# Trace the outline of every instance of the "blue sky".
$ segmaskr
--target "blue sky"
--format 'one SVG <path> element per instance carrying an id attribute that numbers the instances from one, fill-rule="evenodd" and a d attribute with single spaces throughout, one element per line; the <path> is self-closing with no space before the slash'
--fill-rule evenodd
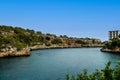
<path id="1" fill-rule="evenodd" d="M 98 38 L 104 41 L 108 39 L 108 31 L 111 30 L 115 30 L 119 29 L 120 31 L 120 0 L 0 0 L 0 25 L 4 25 L 19 26 L 25 28 L 33 29 L 37 31 L 41 31 L 44 33 L 50 33 L 58 35 L 62 34 L 63 36 L 64 34 L 66 35 L 74 37 L 83 37 Z"/>

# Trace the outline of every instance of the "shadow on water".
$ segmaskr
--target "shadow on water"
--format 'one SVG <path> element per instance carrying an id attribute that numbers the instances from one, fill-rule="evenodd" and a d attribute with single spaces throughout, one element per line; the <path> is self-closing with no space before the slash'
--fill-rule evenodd
<path id="1" fill-rule="evenodd" d="M 1 70 L 8 69 L 6 70 L 13 69 L 14 69 L 18 66 L 13 66 L 24 60 L 30 57 L 31 56 L 22 56 L 20 57 L 10 57 L 0 58 L 0 68 Z M 9 65 L 10 65 L 10 66 L 9 67 Z"/>
<path id="2" fill-rule="evenodd" d="M 120 60 L 120 53 L 112 53 L 106 52 L 102 52 L 103 57 L 112 62 L 113 65 L 114 63 L 114 65 L 118 63 Z"/>

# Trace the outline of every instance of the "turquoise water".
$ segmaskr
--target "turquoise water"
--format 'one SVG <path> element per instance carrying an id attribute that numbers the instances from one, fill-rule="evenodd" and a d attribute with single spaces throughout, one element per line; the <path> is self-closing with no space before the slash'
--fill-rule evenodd
<path id="1" fill-rule="evenodd" d="M 101 69 L 105 66 L 106 62 L 111 61 L 112 61 L 112 66 L 114 66 L 119 59 L 120 61 L 120 55 L 113 54 L 100 52 L 100 48 L 71 48 L 67 49 L 49 49 L 41 50 L 31 51 L 31 56 L 27 57 L 23 57 L 9 58 L 4 58 L 0 59 L 0 80 L 64 80 L 65 76 L 65 73 L 68 72 L 72 74 L 75 74 L 82 71 L 82 70 L 86 68 L 91 72 L 95 71 L 97 69 Z"/>

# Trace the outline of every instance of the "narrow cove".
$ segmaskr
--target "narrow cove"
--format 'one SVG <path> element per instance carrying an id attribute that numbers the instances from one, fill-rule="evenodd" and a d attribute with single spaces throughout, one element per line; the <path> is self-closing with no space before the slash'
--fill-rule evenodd
<path id="1" fill-rule="evenodd" d="M 6 79 L 13 80 L 64 80 L 65 78 L 65 73 L 68 72 L 72 74 L 75 74 L 79 72 L 82 72 L 83 69 L 87 68 L 90 73 L 96 70 L 97 69 L 101 69 L 105 67 L 105 65 L 108 61 L 112 61 L 112 65 L 110 66 L 114 67 L 116 63 L 120 58 L 120 56 L 118 53 L 117 55 L 115 54 L 104 53 L 100 51 L 100 48 L 69 48 L 65 49 L 49 49 L 39 50 L 31 51 L 31 56 L 27 57 L 8 58 L 1 58 L 0 61 L 0 68 L 1 66 L 0 75 L 0 80 L 8 80 Z"/>

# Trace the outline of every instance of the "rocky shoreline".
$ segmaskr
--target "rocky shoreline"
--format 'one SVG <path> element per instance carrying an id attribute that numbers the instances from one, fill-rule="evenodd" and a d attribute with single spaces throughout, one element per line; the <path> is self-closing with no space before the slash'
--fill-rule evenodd
<path id="1" fill-rule="evenodd" d="M 103 44 L 102 43 L 100 39 L 92 38 L 81 38 L 73 37 L 69 37 L 66 35 L 62 35 L 56 36 L 58 35 L 48 33 L 44 34 L 40 31 L 36 31 L 28 29 L 25 29 L 20 27 L 16 27 L 1 25 L 0 28 L 0 57 L 7 57 L 22 56 L 26 56 L 30 55 L 30 51 L 34 50 L 43 49 L 48 49 L 65 48 L 73 48 L 90 47 L 99 47 Z"/>
<path id="2" fill-rule="evenodd" d="M 60 48 L 58 49 L 67 48 L 77 48 L 90 47 L 102 47 L 102 45 L 83 45 L 85 46 L 77 45 L 71 45 L 73 46 L 69 45 L 60 46 L 58 45 L 47 46 L 41 45 L 37 45 L 30 47 L 30 51 L 44 49 L 56 49 Z"/>
<path id="3" fill-rule="evenodd" d="M 1 49 L 0 52 L 0 58 L 5 57 L 13 57 L 26 56 L 30 56 L 30 49 L 28 48 L 23 48 L 18 51 L 17 48 L 7 47 L 8 48 Z"/>
<path id="4" fill-rule="evenodd" d="M 102 52 L 115 53 L 120 53 L 120 48 L 110 49 L 104 48 L 106 49 L 102 48 L 101 50 Z"/>
<path id="5" fill-rule="evenodd" d="M 102 45 L 90 45 L 92 46 L 88 45 L 83 45 L 85 46 L 77 45 L 71 45 L 73 46 L 69 45 L 63 45 L 65 46 L 56 45 L 48 46 L 42 45 L 35 45 L 35 46 L 24 48 L 23 48 L 19 50 L 16 49 L 18 48 L 14 48 L 10 46 L 6 48 L 0 50 L 0 58 L 5 57 L 13 57 L 26 56 L 30 56 L 30 51 L 36 50 L 47 49 L 56 49 L 69 48 L 77 48 L 90 47 L 102 47 Z"/>
<path id="6" fill-rule="evenodd" d="M 50 46 L 40 45 L 37 45 L 30 47 L 30 51 L 43 49 L 52 49 L 65 48 L 81 48 L 82 46 L 81 45 L 77 46 L 67 46 L 69 45 L 64 46 L 54 45 Z"/>

